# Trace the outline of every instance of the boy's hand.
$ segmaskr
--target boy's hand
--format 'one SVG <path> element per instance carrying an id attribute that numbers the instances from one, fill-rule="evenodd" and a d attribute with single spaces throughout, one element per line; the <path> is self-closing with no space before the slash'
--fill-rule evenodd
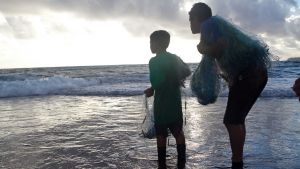
<path id="1" fill-rule="evenodd" d="M 154 89 L 151 87 L 145 90 L 144 91 L 145 96 L 146 94 L 146 97 L 150 97 L 154 95 Z"/>
<path id="2" fill-rule="evenodd" d="M 184 88 L 186 87 L 185 84 L 185 80 L 181 80 L 180 82 L 180 86 Z"/>

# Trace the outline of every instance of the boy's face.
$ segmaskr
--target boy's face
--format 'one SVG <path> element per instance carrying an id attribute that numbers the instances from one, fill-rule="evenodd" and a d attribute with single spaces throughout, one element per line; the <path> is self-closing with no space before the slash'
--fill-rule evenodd
<path id="1" fill-rule="evenodd" d="M 200 27 L 201 23 L 198 18 L 195 17 L 190 15 L 189 19 L 190 23 L 190 27 L 193 34 L 201 33 L 200 32 Z"/>

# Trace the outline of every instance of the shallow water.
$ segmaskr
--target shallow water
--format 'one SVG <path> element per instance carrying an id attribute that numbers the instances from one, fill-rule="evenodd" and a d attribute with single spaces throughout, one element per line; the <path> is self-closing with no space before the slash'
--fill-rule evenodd
<path id="1" fill-rule="evenodd" d="M 156 147 L 155 140 L 144 139 L 140 135 L 140 124 L 144 116 L 142 112 L 142 96 L 127 97 L 65 96 L 46 96 L 44 97 L 32 97 L 0 99 L 0 168 L 10 169 L 54 168 L 52 169 L 67 168 L 142 168 L 148 169 L 156 167 Z M 245 168 L 269 169 L 300 168 L 300 104 L 297 99 L 264 98 L 259 100 L 250 113 L 247 119 L 247 136 L 245 148 Z M 207 106 L 200 106 L 194 99 L 188 97 L 187 102 L 185 134 L 187 141 L 187 168 L 226 168 L 230 166 L 230 159 L 231 153 L 227 133 L 222 123 L 223 113 L 226 103 L 226 98 L 220 98 L 216 104 Z M 172 169 L 176 167 L 176 148 L 174 138 L 170 137 L 168 151 L 167 163 Z"/>

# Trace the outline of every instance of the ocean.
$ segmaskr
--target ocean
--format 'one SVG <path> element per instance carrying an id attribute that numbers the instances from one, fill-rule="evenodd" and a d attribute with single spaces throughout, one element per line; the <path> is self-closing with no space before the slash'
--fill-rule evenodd
<path id="1" fill-rule="evenodd" d="M 19 69 L 5 69 L 0 70 L 0 98 L 18 97 L 59 95 L 64 96 L 130 96 L 141 95 L 144 89 L 149 86 L 149 77 L 147 65 L 118 65 L 116 66 L 98 66 L 76 67 L 39 68 Z M 262 94 L 262 97 L 296 97 L 290 87 L 292 86 L 295 79 L 300 76 L 300 62 L 281 61 L 279 62 L 274 62 L 272 67 L 269 72 L 269 81 L 265 89 Z M 190 64 L 191 69 L 195 70 L 197 64 Z M 191 96 L 189 85 L 187 85 L 186 92 Z M 226 90 L 224 90 L 220 97 L 226 96 Z"/>
<path id="2" fill-rule="evenodd" d="M 0 168 L 8 169 L 57 168 L 143 168 L 156 168 L 156 145 L 155 140 L 146 139 L 141 136 L 141 123 L 144 117 L 143 111 L 143 90 L 150 86 L 148 69 L 148 65 L 114 65 L 106 66 L 63 67 L 47 68 L 9 69 L 0 69 Z M 291 89 L 296 78 L 300 76 L 300 62 L 292 61 L 276 61 L 269 71 L 269 81 L 261 96 L 247 117 L 247 137 L 245 147 L 245 168 L 269 169 L 300 168 L 300 103 Z M 187 168 L 226 168 L 230 166 L 231 153 L 227 134 L 222 122 L 223 115 L 227 100 L 228 89 L 224 86 L 217 103 L 206 106 L 199 105 L 190 90 L 188 78 L 187 86 L 184 90 L 183 100 L 187 102 L 187 107 L 184 112 L 186 118 L 185 133 L 187 141 Z M 176 150 L 174 138 L 170 137 L 167 162 L 171 169 L 176 167 Z M 189 64 L 193 71 L 198 64 Z"/>

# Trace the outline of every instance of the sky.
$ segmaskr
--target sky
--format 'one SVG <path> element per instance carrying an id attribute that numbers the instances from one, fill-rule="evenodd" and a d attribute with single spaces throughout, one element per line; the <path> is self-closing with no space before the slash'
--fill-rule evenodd
<path id="1" fill-rule="evenodd" d="M 200 1 L 190 0 L 0 0 L 0 69 L 9 68 L 68 66 L 106 65 L 127 64 L 147 64 L 150 58 L 154 56 L 150 51 L 149 44 L 149 36 L 153 31 L 161 29 L 167 30 L 171 35 L 171 41 L 168 51 L 177 54 L 187 63 L 201 61 L 201 56 L 197 51 L 196 46 L 199 41 L 200 34 L 192 35 L 190 29 L 188 19 L 188 12 L 194 3 Z M 202 0 L 212 8 L 213 14 L 221 16 L 229 20 L 244 30 L 258 36 L 268 44 L 272 53 L 278 56 L 282 61 L 290 57 L 300 57 L 300 0 Z"/>

